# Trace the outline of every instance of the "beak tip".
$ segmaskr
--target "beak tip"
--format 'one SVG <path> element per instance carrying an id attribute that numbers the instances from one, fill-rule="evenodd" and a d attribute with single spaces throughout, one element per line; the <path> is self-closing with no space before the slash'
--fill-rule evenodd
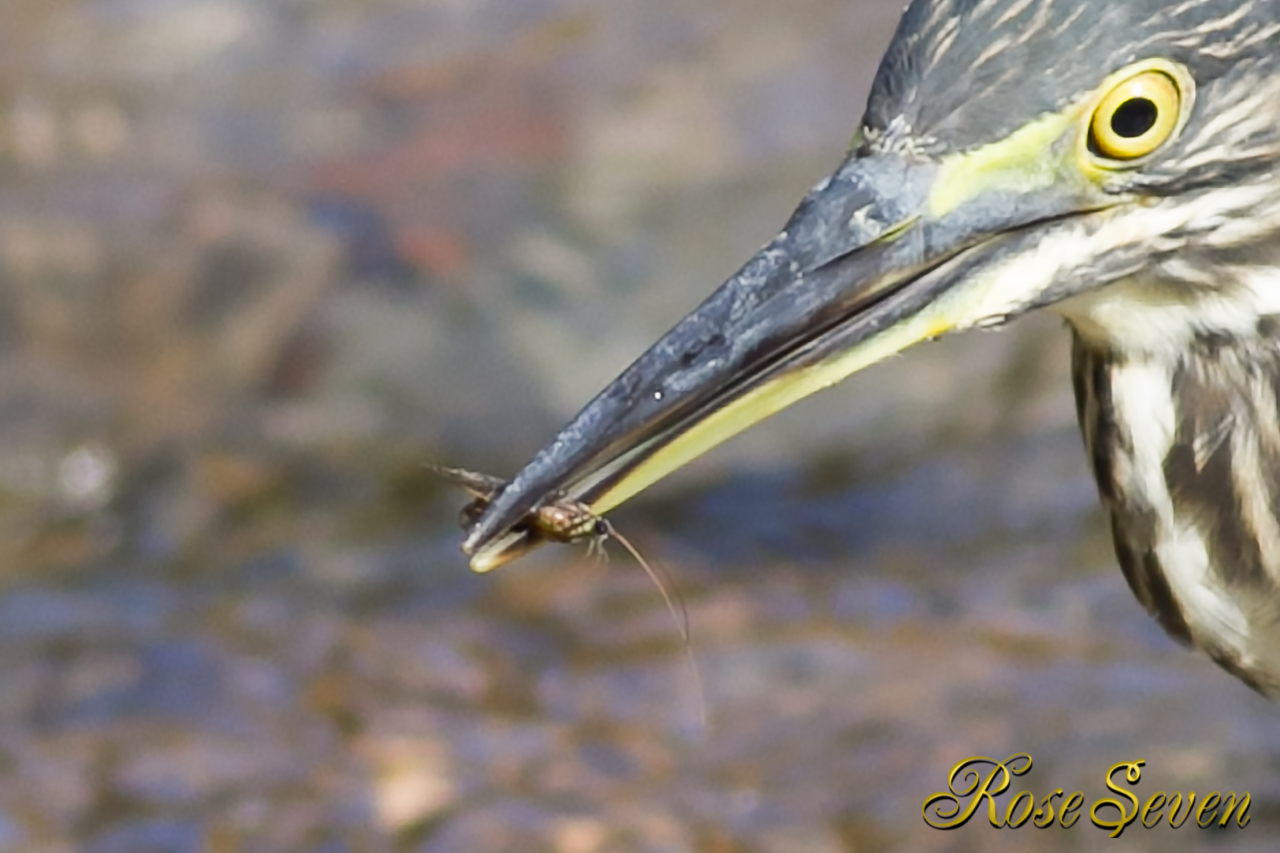
<path id="1" fill-rule="evenodd" d="M 473 556 L 479 543 L 476 540 L 475 529 L 473 528 L 467 532 L 460 546 L 460 551 L 465 555 L 469 557 Z"/>
<path id="2" fill-rule="evenodd" d="M 527 531 L 513 530 L 488 541 L 479 541 L 474 529 L 464 542 L 462 548 L 463 553 L 469 557 L 469 564 L 472 571 L 479 574 L 488 573 L 536 548 L 542 540 L 529 535 Z"/>

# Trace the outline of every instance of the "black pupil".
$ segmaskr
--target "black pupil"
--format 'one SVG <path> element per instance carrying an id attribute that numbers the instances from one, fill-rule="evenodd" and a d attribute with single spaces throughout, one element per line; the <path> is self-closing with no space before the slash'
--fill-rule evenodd
<path id="1" fill-rule="evenodd" d="M 1158 107 L 1148 98 L 1132 98 L 1119 106 L 1113 114 L 1111 120 L 1111 128 L 1118 136 L 1129 139 L 1138 138 L 1150 131 L 1156 123 L 1158 116 Z"/>

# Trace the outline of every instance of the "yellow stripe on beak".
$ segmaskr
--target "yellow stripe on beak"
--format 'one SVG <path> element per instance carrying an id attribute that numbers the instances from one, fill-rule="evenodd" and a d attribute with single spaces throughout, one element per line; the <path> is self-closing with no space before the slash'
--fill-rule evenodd
<path id="1" fill-rule="evenodd" d="M 946 317 L 944 303 L 935 304 L 823 363 L 799 369 L 765 384 L 709 414 L 672 439 L 591 504 L 593 511 L 603 514 L 738 433 L 820 390 L 838 383 L 854 373 L 895 354 L 920 341 L 939 336 L 953 327 Z"/>

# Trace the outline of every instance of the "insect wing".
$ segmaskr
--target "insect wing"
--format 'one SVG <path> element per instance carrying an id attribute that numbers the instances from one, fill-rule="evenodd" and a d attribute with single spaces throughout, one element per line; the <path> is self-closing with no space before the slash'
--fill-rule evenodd
<path id="1" fill-rule="evenodd" d="M 492 501 L 495 496 L 507 485 L 506 481 L 490 475 L 464 469 L 444 466 L 428 462 L 427 467 L 434 473 L 452 484 L 462 488 L 474 497 L 487 503 Z"/>

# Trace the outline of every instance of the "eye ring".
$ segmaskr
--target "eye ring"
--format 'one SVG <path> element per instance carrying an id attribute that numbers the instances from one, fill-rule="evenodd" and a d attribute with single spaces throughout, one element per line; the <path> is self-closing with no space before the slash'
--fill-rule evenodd
<path id="1" fill-rule="evenodd" d="M 1108 160 L 1126 162 L 1142 158 L 1154 152 L 1170 138 L 1179 127 L 1184 112 L 1184 94 L 1176 78 L 1162 70 L 1145 70 L 1123 80 L 1104 96 L 1095 109 L 1090 123 L 1089 148 L 1095 155 Z"/>

